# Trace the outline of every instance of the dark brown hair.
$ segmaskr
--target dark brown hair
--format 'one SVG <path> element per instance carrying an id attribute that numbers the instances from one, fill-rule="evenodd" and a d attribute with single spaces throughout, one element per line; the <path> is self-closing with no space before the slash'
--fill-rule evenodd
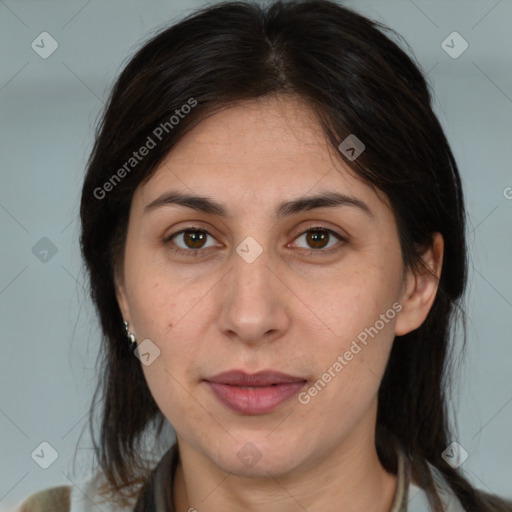
<path id="1" fill-rule="evenodd" d="M 444 262 L 436 299 L 423 326 L 406 335 L 396 338 L 379 392 L 376 444 L 384 468 L 395 471 L 394 455 L 386 440 L 386 432 L 399 439 L 411 463 L 412 475 L 427 488 L 434 509 L 442 511 L 427 462 L 440 470 L 467 511 L 512 510 L 506 503 L 474 489 L 461 472 L 448 466 L 440 455 L 452 439 L 447 412 L 449 352 L 467 276 L 464 200 L 456 162 L 432 106 L 430 90 L 420 70 L 406 52 L 385 33 L 396 34 L 388 28 L 328 0 L 276 2 L 264 7 L 248 1 L 223 2 L 196 12 L 147 41 L 127 63 L 114 86 L 97 130 L 81 196 L 81 247 L 90 282 L 91 296 L 99 315 L 104 338 L 100 356 L 100 377 L 91 408 L 90 422 L 98 464 L 118 498 L 134 483 L 142 487 L 141 497 L 150 487 L 150 465 L 145 458 L 143 438 L 158 438 L 166 421 L 151 395 L 138 360 L 130 352 L 115 294 L 114 277 L 122 262 L 130 205 L 135 189 L 151 177 L 156 168 L 181 137 L 209 115 L 236 102 L 271 95 L 293 95 L 312 109 L 334 149 L 352 132 L 365 143 L 365 150 L 354 162 L 340 156 L 360 178 L 388 196 L 397 220 L 404 265 L 413 269 L 420 263 L 422 250 L 430 245 L 433 233 L 440 232 L 445 240 Z M 131 156 L 163 125 L 161 140 L 135 166 L 125 167 Z M 93 420 L 97 396 L 102 402 L 101 429 L 96 439 Z M 169 119 L 192 100 L 195 106 L 175 124 Z"/>

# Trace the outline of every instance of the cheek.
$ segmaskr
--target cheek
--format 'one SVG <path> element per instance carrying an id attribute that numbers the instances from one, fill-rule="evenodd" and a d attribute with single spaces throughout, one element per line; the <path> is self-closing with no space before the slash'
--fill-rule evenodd
<path id="1" fill-rule="evenodd" d="M 137 328 L 137 337 L 141 340 L 148 338 L 156 345 L 160 354 L 150 366 L 143 366 L 144 374 L 157 403 L 161 400 L 164 407 L 169 408 L 169 404 L 183 402 L 179 407 L 181 411 L 191 397 L 182 391 L 191 385 L 190 379 L 194 377 L 189 373 L 204 357 L 200 354 L 201 346 L 200 340 L 204 339 L 208 324 L 213 321 L 206 297 L 208 288 L 199 284 L 191 285 L 178 285 L 170 278 L 156 277 L 148 272 L 146 277 L 133 288 L 132 302 L 134 313 L 134 323 Z"/>
<path id="2" fill-rule="evenodd" d="M 318 329 L 325 334 L 324 341 L 328 347 L 332 342 L 341 349 L 345 342 L 355 338 L 358 334 L 374 325 L 396 300 L 398 292 L 398 273 L 391 269 L 385 269 L 367 266 L 364 270 L 360 270 L 361 264 L 355 264 L 336 275 L 330 276 L 324 280 L 313 280 L 303 283 L 297 294 L 300 298 L 304 312 L 309 311 L 308 317 L 311 318 L 311 327 L 316 324 Z M 388 329 L 392 319 L 386 318 L 385 326 L 379 326 L 379 331 Z"/>
<path id="3" fill-rule="evenodd" d="M 191 429 L 191 425 L 199 425 L 203 424 L 208 420 L 203 409 L 188 388 L 188 384 L 184 379 L 182 375 L 177 372 L 175 368 L 168 366 L 167 361 L 164 360 L 164 356 L 155 361 L 151 366 L 142 368 L 149 390 L 159 409 L 176 431 L 181 432 L 186 432 Z M 209 428 L 214 431 L 214 422 Z"/>
<path id="4" fill-rule="evenodd" d="M 338 339 L 336 344 L 317 351 L 324 351 L 321 357 L 315 356 L 316 368 L 321 368 L 316 375 L 316 380 L 298 396 L 300 405 L 297 412 L 302 415 L 303 421 L 325 425 L 319 436 L 318 443 L 322 439 L 333 439 L 343 437 L 355 429 L 365 416 L 369 408 L 376 398 L 392 344 L 393 336 L 390 324 L 376 334 L 369 333 L 365 345 L 357 337 Z"/>
<path id="5" fill-rule="evenodd" d="M 385 369 L 394 338 L 394 326 L 400 305 L 396 302 L 397 290 L 397 272 L 386 273 L 377 269 L 373 273 L 369 269 L 365 272 L 355 270 L 333 281 L 343 284 L 309 294 L 310 304 L 316 304 L 315 314 L 320 318 L 321 331 L 316 331 L 314 354 L 311 354 L 314 362 L 317 379 L 311 388 L 305 390 L 302 403 L 308 403 L 321 414 L 329 414 L 329 410 L 336 410 L 340 413 L 349 410 L 364 410 L 377 392 Z"/>
<path id="6" fill-rule="evenodd" d="M 189 328 L 195 326 L 200 327 L 200 319 L 206 316 L 206 295 L 211 284 L 190 279 L 184 279 L 170 273 L 168 269 L 164 272 L 158 266 L 144 265 L 144 271 L 138 277 L 132 274 L 131 285 L 129 290 L 130 308 L 138 335 L 151 339 L 158 344 L 168 344 L 168 340 L 176 338 L 183 325 L 188 324 Z M 186 349 L 191 336 L 180 335 L 181 343 L 176 348 L 182 347 Z M 190 318 L 197 320 L 191 324 Z"/>

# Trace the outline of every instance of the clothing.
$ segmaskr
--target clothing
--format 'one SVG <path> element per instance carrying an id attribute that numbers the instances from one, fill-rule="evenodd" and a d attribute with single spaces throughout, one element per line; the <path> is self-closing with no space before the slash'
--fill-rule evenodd
<path id="1" fill-rule="evenodd" d="M 29 496 L 14 512 L 97 512 L 97 505 L 104 512 L 132 512 L 134 504 L 121 509 L 110 503 L 104 503 L 102 498 L 98 495 L 97 486 L 101 479 L 99 472 L 95 477 L 88 480 L 82 485 L 76 486 L 60 486 L 42 490 Z M 409 468 L 407 460 L 404 454 L 398 449 L 397 488 L 391 512 L 432 512 L 425 491 L 410 480 Z M 169 479 L 173 482 L 176 468 L 179 460 L 179 454 L 175 443 L 166 453 L 158 463 L 155 474 L 155 494 L 156 512 L 175 512 L 165 510 L 164 503 L 164 490 Z M 466 512 L 449 487 L 443 476 L 436 468 L 429 464 L 438 493 L 445 507 L 445 512 Z"/>

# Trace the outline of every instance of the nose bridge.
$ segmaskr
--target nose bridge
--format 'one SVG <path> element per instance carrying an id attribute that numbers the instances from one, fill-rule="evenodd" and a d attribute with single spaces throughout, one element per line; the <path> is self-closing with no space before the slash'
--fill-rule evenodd
<path id="1" fill-rule="evenodd" d="M 286 309 L 281 291 L 272 272 L 269 268 L 269 261 L 270 253 L 252 238 L 248 237 L 236 248 L 236 252 L 233 256 L 233 264 L 227 276 L 228 282 L 225 286 L 222 298 L 220 317 L 220 329 L 231 336 L 236 335 L 242 341 L 254 343 L 265 338 L 268 331 L 280 331 L 285 328 L 287 320 Z"/>
<path id="2" fill-rule="evenodd" d="M 268 268 L 269 260 L 269 251 L 261 246 L 253 239 L 245 240 L 237 247 L 234 259 L 233 272 L 233 279 L 237 289 L 237 293 L 250 296 L 252 292 L 256 295 L 261 292 L 265 282 L 269 280 L 269 274 L 271 274 Z"/>

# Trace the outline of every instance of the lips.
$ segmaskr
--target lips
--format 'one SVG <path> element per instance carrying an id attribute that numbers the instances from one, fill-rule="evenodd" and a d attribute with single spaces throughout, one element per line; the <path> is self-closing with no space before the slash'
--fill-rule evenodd
<path id="1" fill-rule="evenodd" d="M 304 378 L 285 374 L 280 372 L 267 370 L 252 374 L 247 374 L 240 370 L 233 370 L 205 379 L 206 383 L 220 402 L 232 410 L 241 414 L 251 415 L 268 413 L 274 410 L 299 392 L 308 381 Z"/>

